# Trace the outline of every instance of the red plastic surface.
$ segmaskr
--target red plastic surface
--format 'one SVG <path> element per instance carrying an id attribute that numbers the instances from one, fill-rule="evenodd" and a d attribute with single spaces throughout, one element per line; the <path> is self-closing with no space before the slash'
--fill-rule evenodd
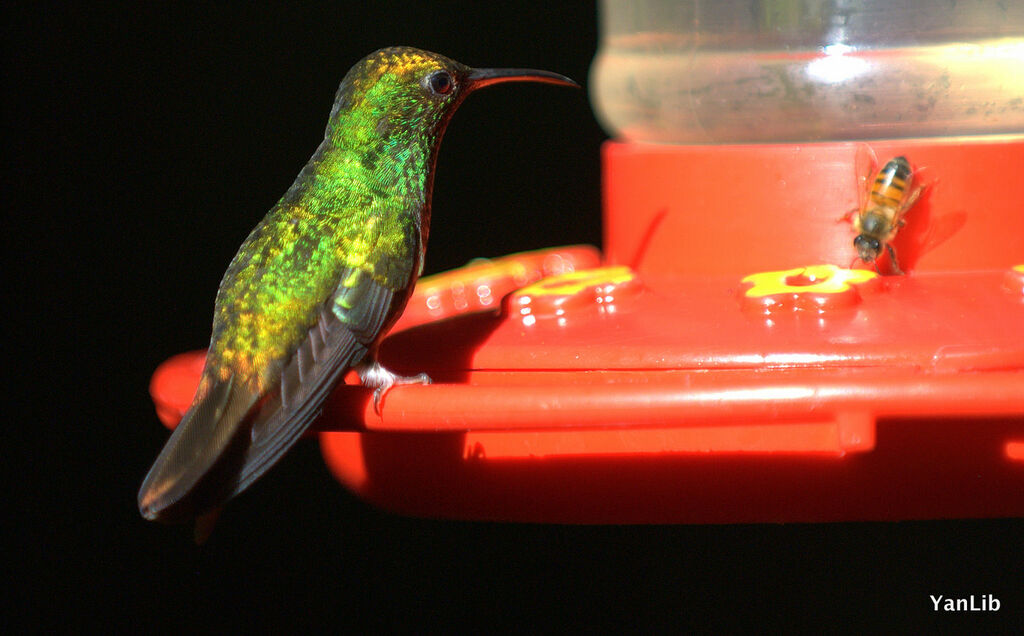
<path id="1" fill-rule="evenodd" d="M 1019 140 L 972 141 L 957 163 L 950 142 L 907 141 L 872 144 L 881 161 L 898 152 L 926 171 L 929 194 L 910 210 L 896 243 L 906 277 L 845 268 L 852 257 L 852 229 L 835 220 L 856 202 L 853 144 L 715 148 L 631 147 L 610 143 L 605 151 L 609 264 L 599 268 L 595 250 L 580 247 L 516 255 L 422 280 L 408 311 L 381 349 L 382 362 L 400 373 L 428 372 L 434 385 L 396 387 L 386 394 L 379 415 L 362 387 L 340 386 L 326 404 L 319 426 L 325 461 L 340 481 L 367 499 L 392 510 L 420 515 L 564 522 L 712 522 L 1024 516 L 1024 213 L 1024 179 L 1009 179 L 1010 165 L 1024 165 L 1024 147 Z M 155 373 L 152 390 L 161 418 L 171 424 L 188 406 L 201 368 L 202 352 L 172 358 Z M 800 168 L 799 157 L 828 160 Z"/>
<path id="2" fill-rule="evenodd" d="M 858 205 L 858 152 L 870 147 L 881 163 L 899 154 L 907 157 L 926 190 L 905 216 L 906 223 L 893 242 L 903 269 L 911 272 L 1004 269 L 1024 260 L 1024 136 L 976 138 L 918 139 L 864 142 L 738 146 L 678 146 L 608 142 L 604 147 L 604 248 L 608 262 L 634 265 L 640 273 L 747 274 L 765 269 L 782 270 L 821 262 L 849 266 L 855 255 L 851 225 L 836 222 L 841 215 Z"/>

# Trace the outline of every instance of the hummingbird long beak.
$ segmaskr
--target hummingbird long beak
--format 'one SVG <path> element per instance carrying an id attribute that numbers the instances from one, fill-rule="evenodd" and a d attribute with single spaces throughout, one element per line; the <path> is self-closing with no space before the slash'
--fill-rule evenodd
<path id="1" fill-rule="evenodd" d="M 569 86 L 579 88 L 578 84 L 568 77 L 548 71 L 531 69 L 499 68 L 481 68 L 479 69 L 472 69 L 466 78 L 465 88 L 473 90 L 497 83 L 506 82 L 535 82 Z"/>

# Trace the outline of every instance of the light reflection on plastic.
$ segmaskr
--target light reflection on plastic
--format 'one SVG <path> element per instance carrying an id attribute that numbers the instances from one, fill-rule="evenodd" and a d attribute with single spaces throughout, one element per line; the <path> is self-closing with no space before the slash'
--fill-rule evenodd
<path id="1" fill-rule="evenodd" d="M 825 56 L 812 61 L 807 65 L 806 72 L 808 76 L 823 83 L 833 84 L 847 81 L 860 75 L 867 71 L 871 65 L 865 60 L 843 54 L 850 48 L 843 45 L 831 45 L 824 48 Z"/>
<path id="2" fill-rule="evenodd" d="M 490 305 L 493 301 L 490 287 L 486 285 L 482 285 L 477 288 L 477 295 L 480 302 L 483 306 Z"/>
<path id="3" fill-rule="evenodd" d="M 799 365 L 818 364 L 835 360 L 839 356 L 822 354 L 800 353 L 793 353 L 791 354 L 770 354 L 765 356 L 765 364 L 786 364 Z M 823 319 L 818 322 L 824 324 Z"/>
<path id="4" fill-rule="evenodd" d="M 814 389 L 806 387 L 766 387 L 762 388 L 727 390 L 709 393 L 714 399 L 731 402 L 754 401 L 797 400 L 810 398 L 814 396 Z"/>

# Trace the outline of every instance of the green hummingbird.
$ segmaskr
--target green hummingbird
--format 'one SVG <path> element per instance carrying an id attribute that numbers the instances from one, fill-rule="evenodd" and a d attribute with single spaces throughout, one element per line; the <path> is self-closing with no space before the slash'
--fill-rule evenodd
<path id="1" fill-rule="evenodd" d="M 287 192 L 247 237 L 225 272 L 216 297 L 212 334 L 205 365 L 194 400 L 154 463 L 141 486 L 137 501 L 142 516 L 150 520 L 182 521 L 212 513 L 263 475 L 298 439 L 317 416 L 326 397 L 351 367 L 356 369 L 364 386 L 373 388 L 376 409 L 383 393 L 397 383 L 430 383 L 428 376 L 399 377 L 376 362 L 377 346 L 404 309 L 423 266 L 431 213 L 431 194 L 438 147 L 452 113 L 467 95 L 479 88 L 500 82 L 525 81 L 578 86 L 560 74 L 530 69 L 473 69 L 438 54 L 407 47 L 384 48 L 363 58 L 346 74 L 337 92 L 324 139 Z"/>

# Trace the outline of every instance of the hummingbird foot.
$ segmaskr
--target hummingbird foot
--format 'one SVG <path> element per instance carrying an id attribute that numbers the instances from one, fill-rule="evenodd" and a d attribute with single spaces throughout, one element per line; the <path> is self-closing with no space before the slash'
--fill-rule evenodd
<path id="1" fill-rule="evenodd" d="M 373 404 L 375 413 L 380 416 L 380 407 L 384 397 L 391 388 L 397 385 L 424 384 L 431 384 L 432 380 L 427 374 L 423 373 L 413 376 L 400 376 L 390 371 L 375 360 L 371 362 L 365 362 L 359 365 L 356 370 L 364 387 L 373 388 Z"/>

